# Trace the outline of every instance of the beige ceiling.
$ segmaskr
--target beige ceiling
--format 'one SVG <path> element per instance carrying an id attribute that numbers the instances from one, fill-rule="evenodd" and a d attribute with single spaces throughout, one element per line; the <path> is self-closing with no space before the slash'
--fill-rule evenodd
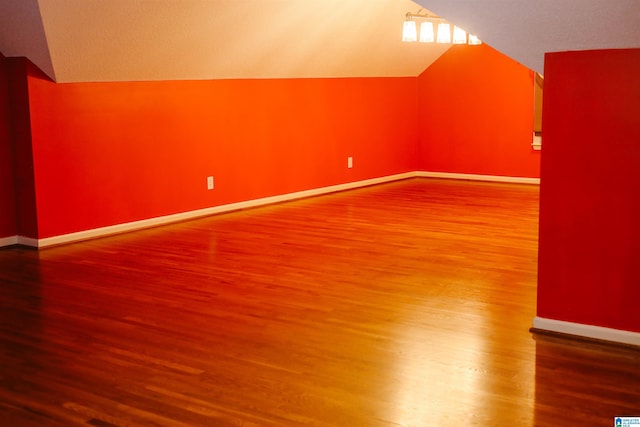
<path id="1" fill-rule="evenodd" d="M 415 3 L 409 0 L 0 0 L 0 51 L 6 56 L 26 56 L 57 82 L 98 81 L 343 77 L 417 76 L 446 50 L 447 46 L 400 42 L 401 26 L 406 12 L 417 12 L 422 6 L 477 34 L 487 43 L 532 69 L 543 71 L 544 52 L 601 48 L 640 47 L 640 0 L 419 0 Z"/>
<path id="2" fill-rule="evenodd" d="M 420 73 L 446 50 L 448 46 L 401 43 L 401 28 L 406 12 L 421 8 L 408 0 L 36 0 L 1 0 L 9 11 L 0 21 L 0 51 L 7 56 L 27 56 L 57 82 L 94 81 L 198 79 L 414 76 Z"/>

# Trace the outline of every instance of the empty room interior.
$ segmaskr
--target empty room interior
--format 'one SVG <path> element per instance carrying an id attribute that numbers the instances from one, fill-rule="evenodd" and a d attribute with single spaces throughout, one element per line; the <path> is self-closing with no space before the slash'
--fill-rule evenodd
<path id="1" fill-rule="evenodd" d="M 10 427 L 61 426 L 429 426 L 444 425 L 553 426 L 560 420 L 586 426 L 629 425 L 640 420 L 640 31 L 640 4 L 634 0 L 477 1 L 461 0 L 0 0 L 0 425 Z"/>

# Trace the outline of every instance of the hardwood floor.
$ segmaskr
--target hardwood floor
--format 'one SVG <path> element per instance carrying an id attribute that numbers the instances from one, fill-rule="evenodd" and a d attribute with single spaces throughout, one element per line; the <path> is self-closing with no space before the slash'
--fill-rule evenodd
<path id="1" fill-rule="evenodd" d="M 532 335 L 528 330 L 535 315 L 538 187 L 532 186 L 415 179 L 212 217 L 39 251 L 11 247 L 0 251 L 0 425 L 10 427 L 55 426 L 429 426 L 460 425 L 499 426 L 613 425 L 615 415 L 640 415 L 640 351 Z"/>

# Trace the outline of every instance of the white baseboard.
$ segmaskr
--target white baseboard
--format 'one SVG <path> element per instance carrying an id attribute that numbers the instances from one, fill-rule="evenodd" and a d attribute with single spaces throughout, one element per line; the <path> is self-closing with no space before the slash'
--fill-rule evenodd
<path id="1" fill-rule="evenodd" d="M 561 334 L 590 339 L 618 343 L 627 345 L 640 346 L 640 333 L 597 326 L 582 324 L 538 317 L 535 317 L 533 321 L 533 330 L 547 331 Z"/>
<path id="2" fill-rule="evenodd" d="M 342 184 L 257 199 L 223 205 L 208 208 L 126 223 L 62 235 L 21 243 L 30 246 L 41 248 L 84 240 L 146 228 L 217 214 L 266 205 L 341 191 L 378 184 L 415 177 L 415 172 L 403 173 Z"/>
<path id="3" fill-rule="evenodd" d="M 0 238 L 0 247 L 10 246 L 18 244 L 18 236 L 12 236 L 8 237 Z"/>
<path id="4" fill-rule="evenodd" d="M 23 236 L 18 236 L 18 242 L 16 242 L 20 245 L 32 247 L 38 247 L 38 244 L 39 240 L 34 238 L 31 238 Z"/>
<path id="5" fill-rule="evenodd" d="M 439 178 L 463 180 L 483 181 L 509 183 L 530 184 L 540 185 L 540 178 L 521 177 L 501 176 L 488 175 L 472 174 L 458 173 L 440 172 L 420 171 L 414 176 L 432 178 Z"/>
<path id="6" fill-rule="evenodd" d="M 419 177 L 513 183 L 539 184 L 539 178 L 514 177 L 453 173 L 418 171 L 409 172 L 331 186 L 307 190 L 286 194 L 217 206 L 198 210 L 141 220 L 61 235 L 40 239 L 35 239 L 18 236 L 12 239 L 10 244 L 19 244 L 38 248 L 42 248 L 121 233 L 192 219 L 205 216 L 288 201 L 378 184 L 410 178 Z"/>

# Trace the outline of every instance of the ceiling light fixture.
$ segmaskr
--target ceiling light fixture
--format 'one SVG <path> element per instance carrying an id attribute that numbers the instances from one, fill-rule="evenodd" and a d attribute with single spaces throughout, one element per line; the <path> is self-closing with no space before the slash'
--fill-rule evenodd
<path id="1" fill-rule="evenodd" d="M 466 31 L 456 26 L 453 26 L 453 38 L 451 32 L 451 25 L 438 16 L 427 13 L 420 13 L 425 9 L 421 9 L 416 13 L 407 13 L 403 27 L 402 42 L 414 42 L 419 41 L 423 43 L 431 43 L 436 42 L 442 44 L 461 44 L 478 45 L 483 44 L 476 35 L 471 34 L 467 35 Z M 414 19 L 421 19 L 426 20 L 420 24 L 420 31 L 418 37 L 417 25 Z M 434 24 L 437 23 L 437 32 L 434 33 Z"/>
<path id="2" fill-rule="evenodd" d="M 462 29 L 457 26 L 454 26 L 452 43 L 455 44 L 466 44 L 467 42 L 467 35 L 466 31 Z"/>
<path id="3" fill-rule="evenodd" d="M 431 43 L 435 41 L 434 29 L 433 22 L 427 21 L 420 24 L 420 42 L 427 43 Z"/>
<path id="4" fill-rule="evenodd" d="M 469 34 L 468 43 L 470 45 L 478 45 L 482 44 L 481 40 L 475 35 L 473 34 Z"/>
<path id="5" fill-rule="evenodd" d="M 450 25 L 447 23 L 442 22 L 438 24 L 436 42 L 442 44 L 446 44 L 451 43 L 451 34 Z"/>
<path id="6" fill-rule="evenodd" d="M 417 33 L 416 22 L 408 19 L 404 23 L 403 27 L 402 40 L 404 42 L 413 42 L 417 41 Z"/>

